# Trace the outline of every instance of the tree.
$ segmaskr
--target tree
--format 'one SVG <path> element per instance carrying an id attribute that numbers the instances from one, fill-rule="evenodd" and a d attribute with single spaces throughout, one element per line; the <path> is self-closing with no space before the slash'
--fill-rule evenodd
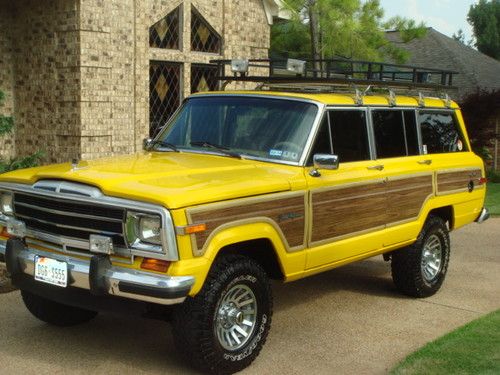
<path id="1" fill-rule="evenodd" d="M 498 60 L 500 59 L 500 0 L 480 0 L 477 4 L 471 5 L 467 19 L 472 26 L 476 40 L 476 46 L 479 51 Z"/>
<path id="2" fill-rule="evenodd" d="M 31 155 L 24 157 L 13 158 L 9 160 L 3 160 L 0 156 L 0 173 L 2 173 L 13 170 L 18 169 L 32 167 L 37 165 L 43 156 L 43 152 L 39 151 Z M 12 116 L 0 115 L 0 138 L 8 134 L 12 133 L 14 126 L 14 120 Z M 0 107 L 5 99 L 5 94 L 0 89 Z"/>
<path id="3" fill-rule="evenodd" d="M 389 28 L 400 30 L 404 42 L 425 35 L 426 30 L 423 24 L 417 25 L 414 21 L 396 17 L 384 23 L 383 18 L 384 13 L 378 0 L 368 0 L 363 2 L 359 0 L 288 0 L 287 4 L 295 17 L 289 22 L 275 25 L 272 30 L 271 47 L 271 55 L 277 55 L 285 53 L 290 57 L 306 57 L 323 58 L 341 57 L 379 61 L 389 58 L 397 62 L 404 62 L 408 56 L 406 52 L 387 41 L 384 30 Z M 307 36 L 297 35 L 301 32 Z"/>
<path id="4" fill-rule="evenodd" d="M 465 34 L 462 29 L 459 29 L 457 32 L 452 35 L 452 38 L 467 46 L 471 47 L 475 44 L 474 43 L 473 39 L 470 39 L 470 40 L 466 42 L 465 38 Z"/>

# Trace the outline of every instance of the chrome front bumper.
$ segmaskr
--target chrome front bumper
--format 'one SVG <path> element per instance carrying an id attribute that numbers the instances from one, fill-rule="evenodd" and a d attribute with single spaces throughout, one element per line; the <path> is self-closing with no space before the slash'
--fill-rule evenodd
<path id="1" fill-rule="evenodd" d="M 84 260 L 69 256 L 28 248 L 19 240 L 9 240 L 10 244 L 0 240 L 0 260 L 5 262 L 10 273 L 17 272 L 34 277 L 35 256 L 41 256 L 65 262 L 68 266 L 68 286 L 88 290 L 93 293 L 117 296 L 135 300 L 167 305 L 183 303 L 196 279 L 191 276 L 167 276 L 149 273 L 112 265 L 110 261 L 103 256 L 96 255 L 89 260 Z M 96 267 L 90 264 L 105 259 Z M 96 280 L 100 287 L 96 290 Z"/>

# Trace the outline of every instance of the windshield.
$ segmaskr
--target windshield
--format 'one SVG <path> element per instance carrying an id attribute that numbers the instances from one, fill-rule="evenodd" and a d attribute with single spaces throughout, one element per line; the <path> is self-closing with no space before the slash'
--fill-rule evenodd
<path id="1" fill-rule="evenodd" d="M 182 150 L 206 150 L 232 156 L 237 155 L 254 157 L 279 161 L 298 162 L 301 156 L 318 111 L 317 105 L 299 101 L 257 97 L 231 96 L 208 96 L 189 99 L 168 126 L 157 139 L 158 142 L 164 142 L 173 145 Z"/>

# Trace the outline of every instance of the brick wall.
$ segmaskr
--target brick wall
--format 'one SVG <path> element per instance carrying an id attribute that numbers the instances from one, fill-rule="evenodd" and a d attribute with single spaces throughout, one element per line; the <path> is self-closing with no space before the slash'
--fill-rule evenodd
<path id="1" fill-rule="evenodd" d="M 8 26 L 12 23 L 12 11 L 9 5 L 5 2 L 0 2 L 0 30 L 5 31 L 0 34 L 0 90 L 3 91 L 6 96 L 4 102 L 0 106 L 0 115 L 9 116 L 14 115 L 14 87 L 13 58 L 12 35 Z M 4 159 L 8 159 L 12 157 L 14 153 L 14 143 L 12 135 L 5 135 L 0 138 L 0 158 Z"/>
<path id="2" fill-rule="evenodd" d="M 38 149 L 47 151 L 47 162 L 62 162 L 78 157 L 87 159 L 134 152 L 141 149 L 143 138 L 149 134 L 149 65 L 151 60 L 179 62 L 183 64 L 183 97 L 190 95 L 190 63 L 208 63 L 211 59 L 244 57 L 261 58 L 267 56 L 270 30 L 261 0 L 44 0 L 19 0 L 15 2 L 0 0 L 1 22 L 6 23 L 4 28 L 0 22 L 0 84 L 8 88 L 8 82 L 13 82 L 13 94 L 1 111 L 11 111 L 14 103 L 17 128 L 15 139 L 16 151 L 22 156 Z M 181 4 L 183 8 L 182 23 L 183 32 L 180 50 L 149 48 L 149 27 Z M 191 6 L 195 7 L 223 39 L 223 55 L 194 52 L 190 49 Z M 4 17 L 3 4 L 13 4 L 12 19 Z M 9 149 L 6 142 L 0 149 Z"/>
<path id="3" fill-rule="evenodd" d="M 13 3 L 12 19 L 7 30 L 12 35 L 13 45 L 13 62 L 15 117 L 15 138 L 17 154 L 21 156 L 30 154 L 37 150 L 45 150 L 47 163 L 71 159 L 79 155 L 80 117 L 80 96 L 79 55 L 76 47 L 79 42 L 77 22 L 78 16 L 78 4 L 76 0 L 53 0 L 49 1 L 27 0 L 19 0 Z"/>

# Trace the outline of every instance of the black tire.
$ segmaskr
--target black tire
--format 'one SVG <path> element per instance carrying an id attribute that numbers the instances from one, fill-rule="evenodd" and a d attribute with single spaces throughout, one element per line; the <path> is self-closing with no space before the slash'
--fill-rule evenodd
<path id="1" fill-rule="evenodd" d="M 62 327 L 72 326 L 87 322 L 95 318 L 98 313 L 96 312 L 62 304 L 36 295 L 21 289 L 21 293 L 23 301 L 30 313 L 40 320 L 49 324 Z"/>
<path id="2" fill-rule="evenodd" d="M 175 309 L 172 323 L 174 339 L 178 349 L 185 359 L 200 371 L 216 374 L 231 374 L 247 367 L 258 355 L 267 337 L 271 325 L 272 309 L 272 296 L 268 277 L 262 268 L 254 261 L 246 257 L 235 255 L 228 255 L 216 260 L 209 274 L 201 291 L 193 298 L 189 298 Z M 240 325 L 246 329 L 252 329 L 247 334 L 247 338 L 240 337 L 242 346 L 232 350 L 224 347 L 227 343 L 217 335 L 224 333 L 224 324 L 246 324 L 253 322 L 252 328 Z M 249 289 L 252 293 L 240 294 L 240 298 L 249 297 L 240 303 L 245 304 L 254 297 L 255 304 L 251 303 L 242 308 L 239 304 L 233 306 L 248 310 L 238 316 L 239 323 L 232 323 L 228 320 L 224 320 L 225 315 L 221 315 L 221 311 L 225 311 L 229 297 L 238 295 L 238 288 L 244 291 Z M 245 315 L 255 306 L 256 314 Z M 234 346 L 238 343 L 233 338 Z"/>
<path id="3" fill-rule="evenodd" d="M 430 216 L 427 220 L 415 243 L 392 254 L 392 260 L 391 265 L 393 281 L 398 289 L 403 293 L 410 296 L 421 298 L 433 295 L 439 290 L 445 278 L 448 267 L 450 254 L 450 247 L 449 232 L 445 223 L 441 218 L 434 216 Z M 440 256 L 432 256 L 432 247 L 440 249 L 433 252 L 439 252 Z M 437 263 L 436 259 L 440 259 L 439 264 Z"/>

